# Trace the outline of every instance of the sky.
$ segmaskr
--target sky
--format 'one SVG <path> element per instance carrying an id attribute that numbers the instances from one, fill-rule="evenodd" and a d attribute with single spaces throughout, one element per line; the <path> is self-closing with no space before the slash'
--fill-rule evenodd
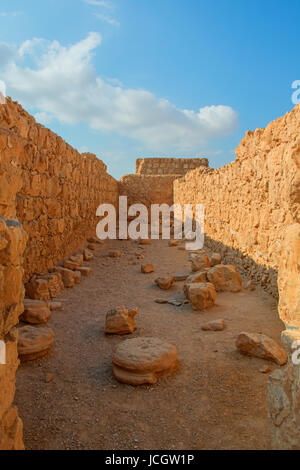
<path id="1" fill-rule="evenodd" d="M 135 172 L 135 159 L 143 157 L 207 157 L 212 167 L 217 168 L 235 160 L 235 149 L 247 130 L 265 126 L 294 107 L 292 100 L 292 84 L 300 79 L 299 47 L 300 43 L 300 0 L 58 0 L 0 0 L 0 89 L 19 102 L 41 123 L 63 137 L 69 143 L 80 151 L 94 153 L 107 164 L 109 173 L 118 178 L 126 174 Z"/>

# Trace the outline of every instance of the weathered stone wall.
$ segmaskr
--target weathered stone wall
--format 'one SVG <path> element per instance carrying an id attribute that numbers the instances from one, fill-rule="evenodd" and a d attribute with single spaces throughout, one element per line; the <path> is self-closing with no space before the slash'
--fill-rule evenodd
<path id="1" fill-rule="evenodd" d="M 17 349 L 17 331 L 15 327 L 19 320 L 19 316 L 23 311 L 23 303 L 24 291 L 23 282 L 22 255 L 26 244 L 27 236 L 16 217 L 16 207 L 15 203 L 16 195 L 22 184 L 18 167 L 14 152 L 10 156 L 2 150 L 9 145 L 12 149 L 17 149 L 20 144 L 20 139 L 7 132 L 1 132 L 0 137 L 0 339 L 1 343 L 0 348 L 5 344 L 6 356 L 6 364 L 0 364 L 0 450 L 18 450 L 23 449 L 22 434 L 22 423 L 18 415 L 17 410 L 13 403 L 15 391 L 15 374 L 19 363 Z M 4 357 L 0 356 L 1 362 Z"/>
<path id="2" fill-rule="evenodd" d="M 7 104 L 0 107 L 0 130 L 2 134 L 8 130 L 10 134 L 7 140 L 2 140 L 1 152 L 20 164 L 22 185 L 17 192 L 17 215 L 29 237 L 24 257 L 25 280 L 29 279 L 34 273 L 44 273 L 83 244 L 87 236 L 94 235 L 97 222 L 96 210 L 100 203 L 111 203 L 117 206 L 118 198 L 118 182 L 106 172 L 106 166 L 92 154 L 81 154 L 66 143 L 63 139 L 44 127 L 36 123 L 34 119 L 16 103 L 7 99 Z M 11 136 L 19 136 L 18 146 L 11 143 Z"/>
<path id="3" fill-rule="evenodd" d="M 183 176 L 189 171 L 198 167 L 203 166 L 208 167 L 208 160 L 205 158 L 147 158 L 143 159 L 136 159 L 136 174 L 149 175 L 179 175 Z"/>
<path id="4" fill-rule="evenodd" d="M 119 190 L 120 196 L 128 196 L 128 206 L 136 203 L 143 204 L 149 208 L 151 204 L 164 204 L 173 205 L 173 183 L 177 176 L 173 175 L 158 175 L 146 176 L 138 174 L 130 174 L 121 178 L 119 186 Z"/>
<path id="5" fill-rule="evenodd" d="M 185 177 L 174 181 L 174 199 L 176 203 L 201 203 L 205 205 L 205 230 L 208 244 L 214 249 L 221 251 L 226 261 L 233 262 L 242 270 L 246 270 L 253 279 L 260 282 L 272 295 L 277 296 L 277 275 L 286 227 L 299 219 L 299 164 L 300 134 L 300 106 L 296 106 L 293 111 L 271 123 L 264 129 L 258 129 L 254 132 L 247 132 L 236 152 L 236 161 L 217 170 L 211 170 L 204 175 L 200 169 L 192 170 Z"/>

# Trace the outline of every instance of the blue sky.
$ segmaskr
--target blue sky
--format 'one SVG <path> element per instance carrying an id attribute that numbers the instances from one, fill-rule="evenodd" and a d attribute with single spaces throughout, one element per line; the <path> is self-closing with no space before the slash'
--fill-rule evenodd
<path id="1" fill-rule="evenodd" d="M 0 80 L 6 84 L 6 94 L 17 100 L 41 122 L 59 134 L 80 151 L 91 151 L 104 160 L 110 173 L 117 177 L 134 171 L 136 158 L 143 156 L 207 156 L 212 167 L 221 166 L 235 159 L 234 150 L 247 130 L 262 127 L 293 108 L 291 84 L 300 78 L 299 46 L 300 42 L 300 0 L 87 0 L 2 0 L 0 8 Z"/>

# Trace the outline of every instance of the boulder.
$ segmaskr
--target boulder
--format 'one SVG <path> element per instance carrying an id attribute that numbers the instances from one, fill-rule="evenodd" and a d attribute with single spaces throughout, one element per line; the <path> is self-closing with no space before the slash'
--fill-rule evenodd
<path id="1" fill-rule="evenodd" d="M 223 319 L 219 319 L 214 321 L 208 322 L 202 325 L 202 327 L 201 327 L 203 331 L 223 331 L 225 328 L 225 323 Z"/>
<path id="2" fill-rule="evenodd" d="M 54 342 L 54 333 L 52 329 L 47 327 L 40 327 L 26 326 L 19 329 L 18 342 L 18 351 L 19 357 L 22 362 L 33 360 L 44 356 L 48 353 L 52 346 Z"/>
<path id="3" fill-rule="evenodd" d="M 192 283 L 187 285 L 185 292 L 187 299 L 190 300 L 193 309 L 197 311 L 206 309 L 213 306 L 215 303 L 216 295 L 216 291 L 214 285 L 210 283 Z"/>
<path id="4" fill-rule="evenodd" d="M 164 277 L 160 277 L 155 280 L 156 285 L 163 290 L 167 290 L 171 288 L 173 285 L 175 281 L 175 277 L 173 276 L 166 276 Z"/>
<path id="5" fill-rule="evenodd" d="M 24 311 L 20 318 L 20 320 L 26 323 L 33 324 L 46 324 L 51 316 L 51 314 L 48 303 L 38 300 L 28 299 L 24 299 L 23 303 L 24 305 Z"/>
<path id="6" fill-rule="evenodd" d="M 206 283 L 207 281 L 207 270 L 203 270 L 189 276 L 187 278 L 184 284 L 184 293 L 186 297 L 188 296 L 187 291 L 188 293 L 188 286 L 193 283 Z"/>
<path id="7" fill-rule="evenodd" d="M 190 260 L 192 264 L 192 271 L 195 272 L 202 271 L 206 268 L 210 267 L 210 262 L 209 258 L 205 252 L 201 252 L 199 253 L 194 253 L 190 254 Z"/>
<path id="8" fill-rule="evenodd" d="M 126 306 L 122 306 L 111 310 L 107 313 L 106 317 L 105 334 L 116 334 L 120 335 L 133 333 L 136 330 L 137 326 L 135 321 L 135 317 L 138 313 L 138 308 L 130 310 L 125 307 Z"/>
<path id="9" fill-rule="evenodd" d="M 272 361 L 279 365 L 283 365 L 286 364 L 288 358 L 285 350 L 272 339 L 265 335 L 253 333 L 241 332 L 238 336 L 236 342 L 236 346 L 239 351 L 244 354 L 268 360 Z"/>
<path id="10" fill-rule="evenodd" d="M 118 381 L 124 383 L 132 385 L 155 384 L 159 377 L 173 373 L 177 369 L 178 353 L 177 348 L 173 345 L 156 338 L 145 337 L 127 340 L 121 343 L 113 350 L 112 361 L 113 374 Z"/>
<path id="11" fill-rule="evenodd" d="M 213 266 L 221 264 L 222 260 L 222 256 L 218 253 L 213 253 L 210 259 L 210 266 L 213 267 Z"/>
<path id="12" fill-rule="evenodd" d="M 149 273 L 153 273 L 155 270 L 152 264 L 146 264 L 141 266 L 141 272 L 146 274 Z"/>
<path id="13" fill-rule="evenodd" d="M 63 285 L 62 277 L 60 273 L 56 272 L 57 273 L 48 273 L 42 276 L 41 278 L 47 281 L 48 285 L 49 295 L 50 293 L 50 298 L 54 298 L 58 296 L 64 289 L 64 283 Z"/>
<path id="14" fill-rule="evenodd" d="M 222 291 L 239 292 L 242 288 L 242 280 L 234 265 L 217 265 L 208 270 L 207 275 L 208 280 L 214 285 L 217 292 Z"/>

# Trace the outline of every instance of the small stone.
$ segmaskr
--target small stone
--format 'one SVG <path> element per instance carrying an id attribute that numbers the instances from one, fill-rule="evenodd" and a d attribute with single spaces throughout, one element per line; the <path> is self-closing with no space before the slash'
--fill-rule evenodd
<path id="1" fill-rule="evenodd" d="M 82 276 L 81 272 L 77 270 L 78 271 L 74 271 L 74 279 L 76 284 L 79 284 L 81 281 Z M 80 268 L 79 268 L 77 269 L 82 269 Z"/>
<path id="2" fill-rule="evenodd" d="M 170 240 L 168 244 L 169 247 L 177 247 L 179 244 L 179 240 Z"/>
<path id="3" fill-rule="evenodd" d="M 93 253 L 87 248 L 86 247 L 83 251 L 84 262 L 85 261 L 89 261 L 93 259 L 94 257 Z"/>
<path id="4" fill-rule="evenodd" d="M 139 242 L 140 245 L 147 245 L 151 244 L 151 239 L 140 239 Z"/>
<path id="5" fill-rule="evenodd" d="M 236 342 L 236 347 L 241 353 L 264 359 L 272 361 L 279 365 L 284 365 L 287 361 L 287 354 L 285 350 L 272 339 L 265 335 L 261 334 L 249 333 L 245 332 L 241 332 L 238 336 Z"/>
<path id="6" fill-rule="evenodd" d="M 173 285 L 175 281 L 175 277 L 173 276 L 166 277 L 168 276 L 164 277 L 160 277 L 155 280 L 156 285 L 162 289 L 162 290 L 166 290 L 170 289 Z"/>
<path id="7" fill-rule="evenodd" d="M 99 249 L 99 245 L 95 243 L 88 243 L 87 247 L 89 251 L 90 250 L 93 251 L 97 251 Z"/>
<path id="8" fill-rule="evenodd" d="M 259 369 L 259 373 L 260 372 L 264 374 L 270 373 L 271 372 L 271 368 L 268 366 L 266 365 L 262 367 Z"/>
<path id="9" fill-rule="evenodd" d="M 77 269 L 79 270 L 78 271 L 82 274 L 81 275 L 85 277 L 89 276 L 92 272 L 92 269 L 89 267 L 81 267 Z"/>
<path id="10" fill-rule="evenodd" d="M 47 374 L 45 379 L 45 383 L 49 383 L 53 381 L 54 380 L 54 376 L 51 374 Z"/>
<path id="11" fill-rule="evenodd" d="M 221 320 L 217 320 L 205 323 L 202 327 L 201 327 L 203 331 L 223 331 L 225 328 L 225 323 L 223 319 L 219 319 Z"/>
<path id="12" fill-rule="evenodd" d="M 152 264 L 146 264 L 141 266 L 141 272 L 146 274 L 151 273 L 153 273 L 155 270 Z"/>
<path id="13" fill-rule="evenodd" d="M 159 304 L 166 304 L 168 303 L 168 299 L 158 298 L 159 299 L 155 299 L 155 302 Z"/>
<path id="14" fill-rule="evenodd" d="M 175 274 L 175 282 L 185 281 L 189 276 L 189 274 Z"/>
<path id="15" fill-rule="evenodd" d="M 116 379 L 120 382 L 132 385 L 155 384 L 160 376 L 172 374 L 176 370 L 178 353 L 177 348 L 171 344 L 162 341 L 156 338 L 145 337 L 127 340 L 119 344 L 113 351 L 112 360 L 113 373 Z"/>
<path id="16" fill-rule="evenodd" d="M 175 306 L 181 306 L 183 303 L 183 301 L 180 301 L 176 299 L 170 299 L 169 301 L 168 299 L 168 304 Z"/>
<path id="17" fill-rule="evenodd" d="M 110 251 L 108 255 L 111 258 L 120 258 L 121 256 L 121 255 L 120 251 L 114 250 L 112 251 Z"/>
<path id="18" fill-rule="evenodd" d="M 106 320 L 105 331 L 106 334 L 116 334 L 120 335 L 133 333 L 136 330 L 137 326 L 135 321 L 135 317 L 138 313 L 138 308 L 131 310 L 127 309 L 125 306 L 121 306 L 109 311 L 106 316 Z"/>
<path id="19" fill-rule="evenodd" d="M 50 310 L 53 311 L 63 310 L 62 303 L 57 301 L 51 301 L 50 304 Z"/>

